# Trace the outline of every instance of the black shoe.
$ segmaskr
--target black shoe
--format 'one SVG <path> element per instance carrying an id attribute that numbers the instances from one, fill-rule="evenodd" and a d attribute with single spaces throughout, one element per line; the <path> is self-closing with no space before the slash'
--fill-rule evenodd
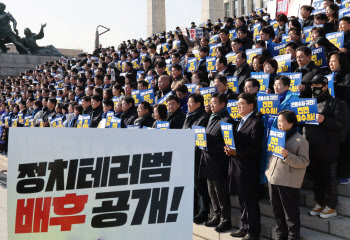
<path id="1" fill-rule="evenodd" d="M 244 236 L 243 240 L 259 240 L 260 238 L 260 237 L 256 235 L 252 235 L 249 233 L 247 233 L 245 237 Z"/>
<path id="2" fill-rule="evenodd" d="M 229 222 L 223 222 L 220 224 L 216 227 L 215 226 L 215 231 L 219 232 L 219 233 L 227 231 L 231 229 L 232 227 L 231 223 Z"/>
<path id="3" fill-rule="evenodd" d="M 204 226 L 205 225 L 207 227 L 215 227 L 219 225 L 220 224 L 220 220 L 219 219 L 214 217 L 214 218 L 209 221 L 205 222 Z"/>
<path id="4" fill-rule="evenodd" d="M 199 224 L 206 223 L 204 222 L 208 221 L 208 215 L 202 214 L 200 213 L 196 215 L 193 220 L 194 223 Z"/>
<path id="5" fill-rule="evenodd" d="M 233 232 L 230 234 L 231 237 L 242 238 L 246 236 L 247 234 L 247 232 L 241 230 L 237 230 L 239 231 Z"/>

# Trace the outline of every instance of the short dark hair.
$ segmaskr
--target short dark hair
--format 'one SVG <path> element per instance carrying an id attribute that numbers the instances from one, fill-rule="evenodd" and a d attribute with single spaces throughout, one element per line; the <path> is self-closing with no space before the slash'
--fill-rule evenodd
<path id="1" fill-rule="evenodd" d="M 135 102 L 133 97 L 132 97 L 126 96 L 128 97 L 125 97 L 121 100 L 124 101 L 128 104 L 130 104 L 131 103 L 133 108 L 134 104 L 135 106 Z"/>
<path id="2" fill-rule="evenodd" d="M 288 47 L 292 47 L 295 51 L 298 47 L 298 44 L 294 42 L 288 42 L 285 47 L 287 48 Z"/>
<path id="3" fill-rule="evenodd" d="M 98 102 L 102 102 L 103 99 L 101 95 L 93 95 L 91 98 L 91 100 L 94 100 Z"/>
<path id="4" fill-rule="evenodd" d="M 299 9 L 303 9 L 304 7 L 305 10 L 310 12 L 310 15 L 312 11 L 315 10 L 314 7 L 313 7 L 309 5 L 304 5 Z"/>
<path id="5" fill-rule="evenodd" d="M 282 14 L 278 14 L 276 18 L 277 21 L 280 22 L 288 23 L 288 18 L 285 14 L 281 13 Z"/>
<path id="6" fill-rule="evenodd" d="M 166 102 L 171 101 L 169 100 L 174 100 L 178 103 L 180 103 L 180 99 L 175 95 L 171 95 L 167 97 Z"/>
<path id="7" fill-rule="evenodd" d="M 245 84 L 247 82 L 252 82 L 252 86 L 254 87 L 258 87 L 258 90 L 260 90 L 260 83 L 257 79 L 253 78 L 249 78 L 245 80 Z"/>
<path id="8" fill-rule="evenodd" d="M 307 56 L 311 56 L 312 52 L 311 49 L 305 46 L 300 46 L 302 47 L 298 47 L 296 50 L 296 51 L 300 51 L 305 52 L 303 53 Z"/>
<path id="9" fill-rule="evenodd" d="M 264 63 L 263 65 L 267 64 L 267 63 L 271 65 L 275 70 L 275 74 L 277 72 L 278 68 L 278 62 L 274 59 L 267 59 Z"/>
<path id="10" fill-rule="evenodd" d="M 340 18 L 339 22 L 342 21 L 346 21 L 349 25 L 350 23 L 350 17 L 349 16 L 345 16 L 341 18 Z"/>
<path id="11" fill-rule="evenodd" d="M 166 66 L 166 62 L 162 60 L 161 61 L 157 61 L 155 65 L 159 68 L 167 67 Z"/>
<path id="12" fill-rule="evenodd" d="M 290 29 L 289 28 L 288 33 L 292 31 L 295 31 L 297 36 L 301 36 L 301 30 L 298 28 L 294 28 L 294 27 Z"/>
<path id="13" fill-rule="evenodd" d="M 178 91 L 184 94 L 188 93 L 188 89 L 186 85 L 183 84 L 179 86 L 175 91 Z"/>
<path id="14" fill-rule="evenodd" d="M 214 97 L 218 98 L 220 104 L 225 103 L 225 107 L 227 106 L 228 100 L 226 94 L 216 92 L 216 93 L 213 94 L 211 98 L 215 98 Z"/>
<path id="15" fill-rule="evenodd" d="M 255 96 L 249 93 L 241 93 L 238 97 L 238 99 L 243 99 L 249 104 L 253 104 L 253 108 L 255 109 L 256 105 L 256 101 Z"/>
<path id="16" fill-rule="evenodd" d="M 178 64 L 175 64 L 171 67 L 174 68 L 179 71 L 182 71 L 182 66 Z"/>
<path id="17" fill-rule="evenodd" d="M 247 56 L 245 52 L 241 51 L 237 51 L 236 54 L 237 57 L 238 53 L 239 55 L 240 53 L 242 58 L 247 59 Z"/>
<path id="18" fill-rule="evenodd" d="M 143 101 L 139 104 L 142 105 L 143 105 L 144 109 L 147 109 L 149 113 L 152 113 L 152 109 L 153 111 L 151 104 L 150 103 L 146 101 Z"/>
<path id="19" fill-rule="evenodd" d="M 195 103 L 201 103 L 201 107 L 205 106 L 204 105 L 204 98 L 203 96 L 199 94 L 193 93 L 194 94 L 190 94 L 188 98 L 188 99 L 192 98 Z"/>
<path id="20" fill-rule="evenodd" d="M 227 80 L 226 76 L 225 76 L 218 74 L 215 78 L 214 80 L 217 79 L 222 83 L 225 85 L 227 84 Z"/>
<path id="21" fill-rule="evenodd" d="M 218 57 L 216 61 L 217 61 L 221 64 L 224 64 L 224 66 L 227 66 L 227 58 L 226 57 L 221 55 L 221 56 Z"/>
<path id="22" fill-rule="evenodd" d="M 85 96 L 81 98 L 83 99 L 82 100 L 89 102 L 91 102 L 91 97 L 89 96 Z"/>
<path id="23" fill-rule="evenodd" d="M 224 29 L 220 30 L 220 33 L 225 33 L 223 34 L 229 35 L 229 31 L 227 29 Z"/>
<path id="24" fill-rule="evenodd" d="M 57 104 L 57 99 L 55 98 L 49 98 L 48 100 L 55 105 Z"/>
<path id="25" fill-rule="evenodd" d="M 200 51 L 207 53 L 209 53 L 209 48 L 206 46 L 202 47 L 200 47 L 199 50 Z"/>
<path id="26" fill-rule="evenodd" d="M 279 75 L 274 79 L 274 83 L 275 82 L 278 80 L 282 81 L 284 86 L 290 86 L 291 80 L 288 76 L 283 75 Z"/>
<path id="27" fill-rule="evenodd" d="M 298 123 L 297 117 L 294 111 L 288 110 L 284 110 L 280 112 L 279 111 L 278 116 L 281 115 L 283 115 L 288 123 L 292 123 L 294 128 L 295 127 L 299 124 Z"/>
<path id="28" fill-rule="evenodd" d="M 114 103 L 111 99 L 107 99 L 103 101 L 103 104 L 107 105 L 105 106 L 109 106 L 113 108 L 114 108 Z"/>
<path id="29" fill-rule="evenodd" d="M 148 88 L 149 83 L 147 81 L 143 80 L 140 80 L 139 79 L 138 84 L 142 84 L 143 87 L 147 87 Z"/>

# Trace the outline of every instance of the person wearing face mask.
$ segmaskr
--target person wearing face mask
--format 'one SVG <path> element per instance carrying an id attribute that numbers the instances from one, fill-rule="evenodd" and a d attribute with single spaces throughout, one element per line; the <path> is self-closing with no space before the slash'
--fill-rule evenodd
<path id="1" fill-rule="evenodd" d="M 299 191 L 302 185 L 307 166 L 309 165 L 309 145 L 307 140 L 301 135 L 297 131 L 298 122 L 296 114 L 292 111 L 288 110 L 284 110 L 278 113 L 278 129 L 286 132 L 286 138 L 285 147 L 281 151 L 283 158 L 270 155 L 268 167 L 265 173 L 267 177 L 271 205 L 276 222 L 276 231 L 277 239 L 289 239 L 293 239 L 297 240 L 300 236 L 300 215 L 298 203 L 299 201 Z"/>
<path id="2" fill-rule="evenodd" d="M 322 218 L 329 218 L 337 215 L 336 208 L 338 200 L 338 183 L 336 175 L 339 153 L 340 135 L 344 128 L 347 119 L 344 114 L 345 108 L 344 104 L 338 99 L 332 97 L 329 92 L 328 87 L 328 79 L 321 75 L 317 75 L 312 79 L 311 84 L 312 96 L 317 99 L 317 104 L 318 114 L 316 114 L 316 121 L 320 124 L 318 125 L 304 124 L 303 133 L 309 143 L 310 166 L 310 170 L 314 185 L 314 191 L 316 206 L 308 213 L 312 216 L 319 216 Z"/>

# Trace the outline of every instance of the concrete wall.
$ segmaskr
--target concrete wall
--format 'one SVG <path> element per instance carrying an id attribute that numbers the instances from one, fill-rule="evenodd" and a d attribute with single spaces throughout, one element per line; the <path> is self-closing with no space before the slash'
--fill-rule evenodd
<path id="1" fill-rule="evenodd" d="M 21 73 L 25 71 L 30 69 L 34 70 L 37 65 L 40 65 L 45 63 L 46 62 L 50 61 L 59 60 L 60 58 L 61 57 L 53 56 L 45 56 L 29 55 L 11 54 L 7 54 L 4 53 L 0 54 L 0 76 L 1 78 L 5 78 L 8 76 L 17 76 Z"/>
<path id="2" fill-rule="evenodd" d="M 159 32 L 166 31 L 166 27 L 165 6 L 165 0 L 147 0 L 147 36 L 154 34 Z"/>
<path id="3" fill-rule="evenodd" d="M 223 0 L 202 0 L 202 8 L 201 21 L 202 23 L 207 22 L 207 19 L 211 19 L 212 24 L 213 23 L 219 18 L 222 20 L 225 15 L 224 8 Z"/>

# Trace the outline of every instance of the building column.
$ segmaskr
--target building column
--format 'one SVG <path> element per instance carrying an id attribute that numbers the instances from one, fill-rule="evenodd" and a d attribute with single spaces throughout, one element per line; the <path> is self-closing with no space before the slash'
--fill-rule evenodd
<path id="1" fill-rule="evenodd" d="M 211 19 L 212 24 L 213 23 L 219 18 L 222 20 L 225 15 L 223 0 L 202 0 L 202 10 L 201 21 L 202 23 L 206 23 L 207 21 L 207 19 Z"/>
<path id="2" fill-rule="evenodd" d="M 165 0 L 147 0 L 147 36 L 154 34 L 159 32 L 166 31 L 166 27 L 165 6 Z"/>

